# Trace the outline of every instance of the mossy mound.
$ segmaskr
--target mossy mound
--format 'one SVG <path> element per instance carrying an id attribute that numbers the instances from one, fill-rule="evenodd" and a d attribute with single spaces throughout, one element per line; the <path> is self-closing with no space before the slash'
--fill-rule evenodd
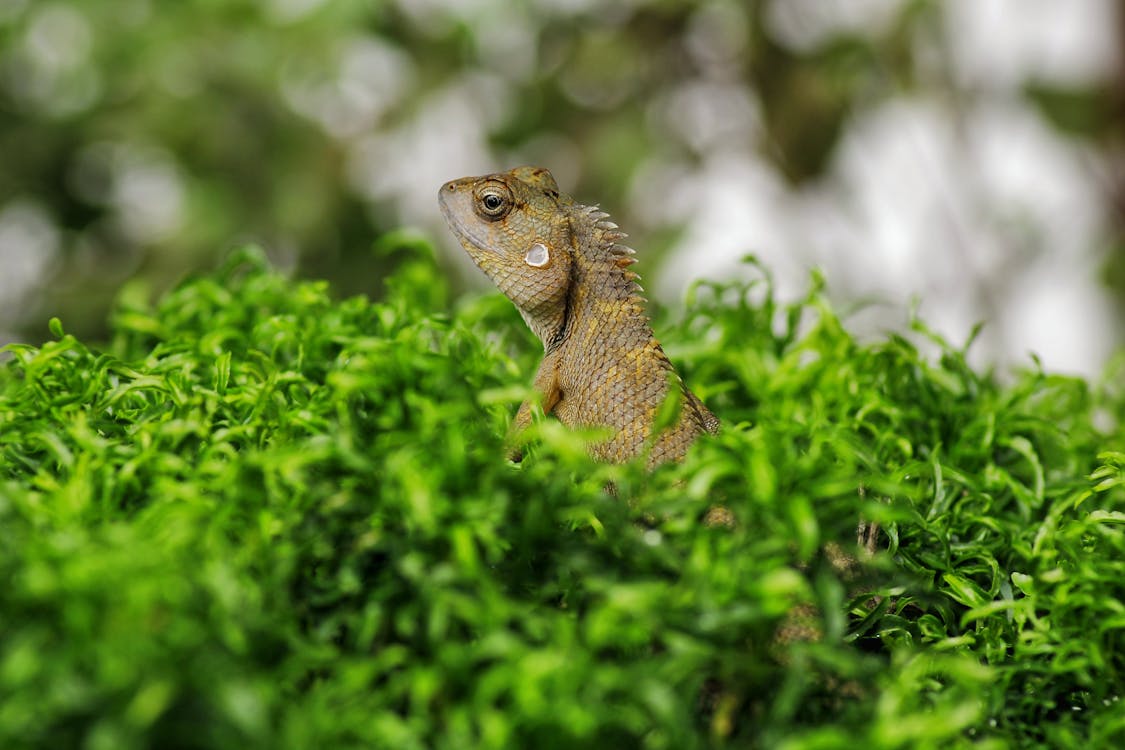
<path id="1" fill-rule="evenodd" d="M 764 276 L 754 283 L 696 287 L 683 321 L 656 327 L 686 379 L 724 422 L 720 435 L 701 439 L 686 461 L 646 476 L 641 466 L 594 465 L 578 436 L 548 419 L 535 425 L 529 457 L 519 467 L 502 461 L 502 435 L 537 361 L 536 345 L 509 304 L 495 295 L 448 308 L 446 287 L 425 243 L 413 243 L 414 258 L 388 281 L 384 301 L 334 300 L 324 284 L 287 280 L 252 250 L 240 251 L 212 275 L 187 281 L 151 306 L 126 293 L 113 316 L 113 341 L 97 350 L 51 326 L 56 339 L 39 347 L 13 345 L 0 384 L 0 747 L 164 748 L 771 747 L 1110 747 L 1125 738 L 1125 402 L 1120 377 L 1100 385 L 1030 369 L 1005 382 L 967 366 L 963 352 L 917 329 L 939 352 L 931 357 L 902 336 L 862 345 L 842 327 L 816 286 L 800 304 L 780 306 Z M 827 543 L 853 544 L 860 516 L 882 523 L 881 551 L 858 577 L 843 575 L 825 552 Z M 733 527 L 710 527 L 699 522 L 715 504 L 731 511 Z M 782 638 L 797 610 L 816 639 Z"/>

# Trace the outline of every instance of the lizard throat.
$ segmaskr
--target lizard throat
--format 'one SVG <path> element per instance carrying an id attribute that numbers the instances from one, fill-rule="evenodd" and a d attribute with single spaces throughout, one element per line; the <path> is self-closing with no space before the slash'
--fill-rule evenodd
<path id="1" fill-rule="evenodd" d="M 569 277 L 561 318 L 548 338 L 543 339 L 546 353 L 550 353 L 558 349 L 566 340 L 569 334 L 576 286 L 576 267 L 572 264 L 570 268 Z"/>

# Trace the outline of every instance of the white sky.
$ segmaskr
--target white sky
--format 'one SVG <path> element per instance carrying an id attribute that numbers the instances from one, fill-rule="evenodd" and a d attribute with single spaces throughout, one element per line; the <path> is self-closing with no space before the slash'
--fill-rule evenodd
<path id="1" fill-rule="evenodd" d="M 754 252 L 774 271 L 783 295 L 800 296 L 812 267 L 823 269 L 836 299 L 874 299 L 884 303 L 854 322 L 867 332 L 904 327 L 910 300 L 920 298 L 922 317 L 957 344 L 976 322 L 987 321 L 975 359 L 1026 364 L 1032 351 L 1055 371 L 1095 374 L 1120 339 L 1110 300 L 1097 278 L 1109 230 L 1099 156 L 1052 130 L 1020 95 L 1027 79 L 1073 87 L 1096 82 L 1116 70 L 1115 0 L 950 0 L 938 6 L 944 15 L 945 32 L 917 40 L 921 76 L 954 77 L 965 101 L 956 111 L 946 101 L 917 95 L 886 100 L 850 121 L 823 179 L 794 190 L 766 158 L 748 146 L 760 130 L 760 104 L 729 72 L 749 44 L 741 15 L 719 2 L 701 6 L 688 30 L 690 52 L 703 73 L 648 105 L 648 120 L 703 156 L 688 163 L 655 154 L 635 175 L 626 206 L 609 207 L 634 235 L 681 223 L 687 230 L 660 275 L 646 269 L 643 246 L 637 247 L 646 286 L 657 298 L 675 302 L 691 279 L 744 273 L 738 259 Z M 394 208 L 401 223 L 425 227 L 441 240 L 451 263 L 470 265 L 443 227 L 436 208 L 436 187 L 455 176 L 484 173 L 522 162 L 549 166 L 565 190 L 575 184 L 589 152 L 565 132 L 544 136 L 515 153 L 498 155 L 489 146 L 489 133 L 509 118 L 517 85 L 541 64 L 525 6 L 491 0 L 398 0 L 405 12 L 424 26 L 461 18 L 479 26 L 482 66 L 425 95 L 408 119 L 388 127 L 380 118 L 418 82 L 419 62 L 389 42 L 360 34 L 340 41 L 339 60 L 333 63 L 297 57 L 278 77 L 288 106 L 339 140 L 348 153 L 347 179 L 361 196 Z M 86 148 L 74 171 L 74 188 L 101 198 L 118 216 L 125 235 L 150 246 L 176 230 L 184 216 L 182 179 L 173 154 L 129 144 L 95 143 Z M 101 85 L 86 61 L 88 31 L 82 16 L 60 5 L 42 9 L 25 41 L 28 77 L 19 95 L 80 107 Z M 0 208 L 0 341 L 4 322 L 18 319 L 58 263 L 60 237 L 40 206 L 18 200 Z M 836 31 L 875 32 L 892 21 L 904 0 L 772 0 L 765 17 L 776 37 L 798 50 L 814 47 Z M 269 0 L 280 23 L 300 20 L 326 0 Z M 539 0 L 553 14 L 581 13 L 591 0 Z M 580 93 L 584 82 L 562 81 Z M 171 71 L 168 86 L 182 85 Z"/>
<path id="2" fill-rule="evenodd" d="M 987 92 L 958 113 L 941 101 L 918 98 L 893 99 L 856 119 L 844 134 L 827 175 L 818 183 L 792 191 L 769 163 L 757 154 L 716 149 L 693 174 L 657 166 L 638 177 L 633 206 L 659 224 L 661 214 L 689 220 L 689 230 L 657 281 L 658 296 L 674 299 L 693 278 L 737 274 L 736 260 L 751 250 L 776 272 L 782 292 L 798 296 L 812 267 L 822 268 L 836 297 L 879 300 L 889 304 L 858 321 L 862 329 L 901 328 L 911 299 L 920 297 L 922 317 L 956 344 L 964 341 L 975 322 L 987 322 L 974 353 L 976 360 L 1026 364 L 1034 351 L 1052 371 L 1097 374 L 1119 339 L 1111 299 L 1097 279 L 1109 230 L 1097 157 L 1051 129 L 1018 93 L 1028 78 L 1063 85 L 1089 84 L 1111 73 L 1116 63 L 1114 3 L 1109 0 L 955 0 L 944 5 L 958 78 L 966 90 Z M 801 1 L 774 13 L 783 25 L 799 15 L 795 45 L 811 44 L 829 30 L 809 23 L 811 18 L 852 28 L 856 4 Z M 691 207 L 685 211 L 647 207 L 660 200 L 660 184 L 678 186 L 664 193 L 666 206 Z M 871 0 L 858 5 L 886 8 L 896 2 Z"/>

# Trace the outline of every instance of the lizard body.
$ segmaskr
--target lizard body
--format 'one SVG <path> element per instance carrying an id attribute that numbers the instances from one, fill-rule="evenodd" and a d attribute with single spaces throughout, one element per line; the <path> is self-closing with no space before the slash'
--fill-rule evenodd
<path id="1" fill-rule="evenodd" d="M 544 345 L 545 353 L 534 380 L 544 410 L 570 426 L 605 426 L 614 430 L 610 438 L 590 445 L 591 454 L 602 461 L 625 462 L 648 450 L 649 466 L 681 458 L 698 434 L 717 431 L 719 421 L 684 384 L 653 335 L 631 264 L 633 251 L 619 242 L 626 236 L 596 207 L 583 206 L 560 192 L 553 178 L 545 168 L 521 167 L 507 172 L 450 181 L 441 187 L 438 200 L 445 219 L 467 253 L 513 303 Z M 676 420 L 653 437 L 654 423 L 671 387 L 678 389 L 680 406 Z M 532 404 L 526 401 L 517 412 L 512 431 L 518 431 L 530 424 Z"/>

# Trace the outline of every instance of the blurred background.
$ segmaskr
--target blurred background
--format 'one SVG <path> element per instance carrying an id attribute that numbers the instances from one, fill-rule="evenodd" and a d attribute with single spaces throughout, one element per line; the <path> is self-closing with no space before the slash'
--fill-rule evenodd
<path id="1" fill-rule="evenodd" d="M 705 0 L 177 0 L 0 0 L 0 342 L 45 340 L 47 318 L 58 314 L 69 331 L 92 339 L 104 335 L 106 311 L 121 284 L 135 278 L 157 292 L 245 241 L 261 242 L 279 265 L 332 281 L 339 294 L 379 293 L 396 257 L 371 251 L 374 238 L 391 228 L 412 227 L 439 242 L 440 262 L 459 290 L 488 287 L 448 236 L 435 206 L 442 181 L 531 163 L 551 168 L 564 190 L 584 202 L 599 203 L 630 233 L 651 298 L 674 306 L 690 280 L 750 273 L 738 260 L 752 252 L 774 271 L 782 295 L 798 297 L 817 266 L 843 310 L 858 309 L 852 326 L 868 333 L 904 327 L 914 298 L 924 319 L 955 342 L 963 342 L 976 321 L 987 321 L 975 350 L 976 361 L 1027 364 L 1033 351 L 1054 371 L 1094 374 L 1122 343 L 1125 313 L 1125 17 L 1114 0 Z"/>

